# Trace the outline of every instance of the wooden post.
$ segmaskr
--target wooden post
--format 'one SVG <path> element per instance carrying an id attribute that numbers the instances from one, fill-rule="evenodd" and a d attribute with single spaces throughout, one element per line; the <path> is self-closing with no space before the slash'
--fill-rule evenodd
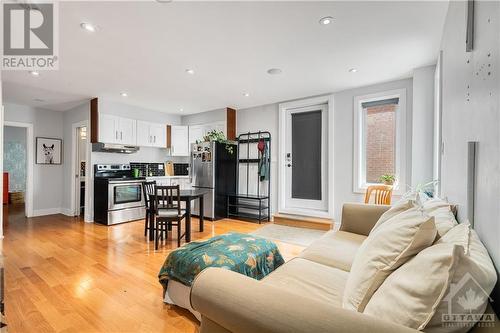
<path id="1" fill-rule="evenodd" d="M 236 110 L 228 107 L 227 109 L 226 107 L 226 127 L 227 139 L 230 140 L 235 140 L 236 138 Z"/>
<path id="2" fill-rule="evenodd" d="M 98 143 L 99 135 L 98 136 L 99 130 L 99 123 L 98 102 L 98 98 L 93 98 L 90 102 L 90 135 L 91 143 Z"/>

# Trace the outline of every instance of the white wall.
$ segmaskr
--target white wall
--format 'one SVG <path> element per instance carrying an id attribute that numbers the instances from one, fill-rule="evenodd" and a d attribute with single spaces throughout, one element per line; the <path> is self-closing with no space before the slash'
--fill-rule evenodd
<path id="1" fill-rule="evenodd" d="M 407 140 L 406 158 L 407 162 L 407 180 L 411 173 L 412 109 L 413 83 L 412 79 L 405 79 L 333 93 L 334 97 L 334 143 L 333 152 L 335 157 L 334 174 L 334 217 L 336 221 L 340 221 L 342 204 L 346 202 L 356 202 L 364 200 L 364 195 L 353 193 L 353 161 L 354 99 L 357 96 L 404 88 L 407 94 L 407 125 L 405 129 Z M 268 130 L 272 135 L 272 176 L 271 192 L 273 213 L 277 207 L 277 168 L 279 135 L 278 131 L 279 113 L 279 103 L 271 104 L 237 111 L 237 135 L 250 131 Z M 432 160 L 428 161 L 432 171 Z"/>
<path id="2" fill-rule="evenodd" d="M 34 182 L 33 203 L 34 215 L 40 215 L 51 214 L 60 212 L 62 207 L 63 190 L 63 172 L 68 156 L 63 152 L 63 160 L 61 165 L 34 165 L 34 170 L 33 180 Z M 63 139 L 63 114 L 59 112 L 13 104 L 5 104 L 5 121 L 14 121 L 34 124 L 34 140 L 37 137 L 47 137 Z M 63 140 L 63 148 L 68 143 Z"/>
<path id="3" fill-rule="evenodd" d="M 449 7 L 442 41 L 443 59 L 443 73 L 442 92 L 443 102 L 442 117 L 443 123 L 442 134 L 444 145 L 444 153 L 442 157 L 442 194 L 451 202 L 458 204 L 459 220 L 464 221 L 467 215 L 466 207 L 467 171 L 467 141 L 479 141 L 478 146 L 474 227 L 482 239 L 499 270 L 500 266 L 500 142 L 500 82 L 499 78 L 500 60 L 500 1 L 475 1 L 474 51 L 465 53 L 466 17 L 466 2 L 451 1 Z M 500 300 L 500 287 L 494 300 Z"/>
<path id="4" fill-rule="evenodd" d="M 413 108 L 412 131 L 412 145 L 411 184 L 415 185 L 427 183 L 433 180 L 433 162 L 434 127 L 434 78 L 436 65 L 429 66 L 415 69 L 413 75 Z"/>

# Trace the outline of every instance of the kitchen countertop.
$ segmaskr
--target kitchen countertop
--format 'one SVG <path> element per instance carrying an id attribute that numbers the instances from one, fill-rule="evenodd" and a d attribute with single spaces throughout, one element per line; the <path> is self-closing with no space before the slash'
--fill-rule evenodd
<path id="1" fill-rule="evenodd" d="M 186 176 L 160 176 L 146 177 L 147 180 L 166 179 L 182 178 L 187 179 L 191 177 L 188 175 Z"/>

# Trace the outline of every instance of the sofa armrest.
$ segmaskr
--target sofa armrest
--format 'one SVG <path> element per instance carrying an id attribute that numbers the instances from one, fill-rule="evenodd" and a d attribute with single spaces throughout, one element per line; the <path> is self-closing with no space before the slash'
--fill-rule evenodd
<path id="1" fill-rule="evenodd" d="M 219 268 L 208 268 L 198 275 L 191 288 L 191 306 L 202 314 L 202 333 L 222 332 L 245 333 L 281 333 L 318 332 L 375 333 L 379 332 L 390 333 L 416 333 L 417 331 L 403 326 L 384 321 L 353 311 L 347 310 L 319 301 L 295 294 L 284 289 L 271 286 L 237 273 Z M 207 325 L 203 324 L 203 320 L 207 320 Z M 220 328 L 214 329 L 217 324 Z"/>
<path id="2" fill-rule="evenodd" d="M 391 207 L 387 205 L 379 205 L 359 203 L 347 203 L 343 205 L 341 225 L 340 230 L 367 236 L 382 214 L 388 210 Z"/>

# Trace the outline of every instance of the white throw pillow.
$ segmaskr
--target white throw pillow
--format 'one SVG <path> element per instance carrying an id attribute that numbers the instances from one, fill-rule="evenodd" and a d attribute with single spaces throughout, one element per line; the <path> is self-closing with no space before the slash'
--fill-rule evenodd
<path id="1" fill-rule="evenodd" d="M 439 237 L 441 237 L 458 224 L 452 211 L 449 203 L 439 198 L 435 198 L 427 201 L 423 204 L 423 209 L 424 213 L 435 218 L 435 222 Z"/>
<path id="2" fill-rule="evenodd" d="M 475 322 L 465 327 L 457 322 L 449 321 L 445 322 L 442 318 L 449 319 L 448 298 L 452 301 L 451 305 L 453 314 L 482 314 L 487 306 L 488 296 L 491 292 L 496 282 L 496 273 L 486 250 L 473 230 L 469 230 L 469 226 L 461 223 L 451 230 L 434 245 L 425 249 L 390 275 L 374 294 L 366 306 L 364 313 L 382 319 L 427 332 L 467 332 Z M 462 310 L 460 303 L 468 305 L 477 309 Z"/>
<path id="3" fill-rule="evenodd" d="M 396 269 L 423 249 L 431 245 L 436 237 L 436 229 L 433 218 L 425 215 L 414 208 L 397 215 L 382 224 L 370 233 L 358 250 L 354 259 L 344 292 L 343 303 L 344 308 L 362 312 L 373 294 L 389 275 Z"/>
<path id="4" fill-rule="evenodd" d="M 415 206 L 411 200 L 407 200 L 396 203 L 395 205 L 391 206 L 391 208 L 382 214 L 379 219 L 375 225 L 372 229 L 372 231 L 376 229 L 381 225 L 395 216 L 408 210 L 415 207 Z"/>

